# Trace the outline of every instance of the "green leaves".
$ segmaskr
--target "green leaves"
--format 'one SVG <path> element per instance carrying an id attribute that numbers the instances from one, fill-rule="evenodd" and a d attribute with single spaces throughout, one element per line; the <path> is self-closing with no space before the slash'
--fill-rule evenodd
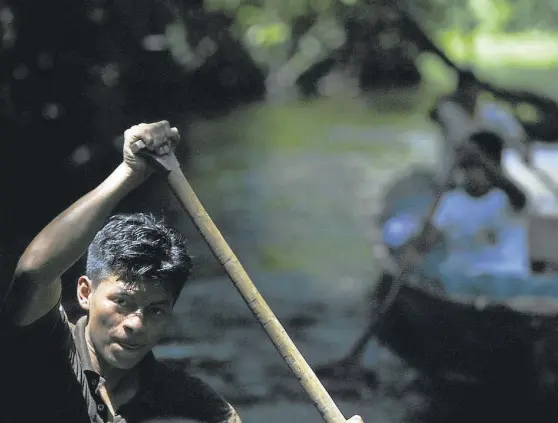
<path id="1" fill-rule="evenodd" d="M 284 43 L 290 36 L 290 28 L 285 23 L 279 22 L 272 22 L 274 23 L 262 24 L 258 24 L 250 26 L 246 34 L 247 39 L 253 46 L 264 47 L 269 47 Z"/>

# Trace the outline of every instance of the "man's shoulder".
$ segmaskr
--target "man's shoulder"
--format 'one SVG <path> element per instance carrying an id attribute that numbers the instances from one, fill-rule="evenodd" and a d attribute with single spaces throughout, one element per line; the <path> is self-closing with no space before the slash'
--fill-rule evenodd
<path id="1" fill-rule="evenodd" d="M 159 389 L 159 394 L 171 394 L 174 398 L 177 392 L 189 391 L 193 394 L 202 391 L 213 392 L 215 395 L 220 396 L 209 385 L 200 378 L 191 374 L 186 370 L 178 366 L 171 365 L 163 361 L 156 359 L 154 359 L 152 363 L 151 382 Z M 164 390 L 160 390 L 164 385 Z"/>
<path id="2" fill-rule="evenodd" d="M 35 378 L 39 375 L 47 375 L 52 376 L 56 373 L 58 378 L 64 377 L 60 374 L 68 369 L 67 363 L 73 363 L 72 359 L 75 351 L 75 345 L 70 324 L 63 310 L 57 305 L 44 316 L 27 326 L 19 326 L 11 324 L 5 328 L 0 328 L 0 342 L 3 346 L 0 356 L 0 360 L 11 367 L 10 371 L 17 372 L 22 381 L 28 378 Z M 32 383 L 37 384 L 36 379 Z"/>
<path id="3" fill-rule="evenodd" d="M 507 199 L 508 195 L 507 194 L 502 188 L 498 187 L 494 187 L 489 191 L 488 195 L 489 197 L 497 199 Z"/>
<path id="4" fill-rule="evenodd" d="M 441 213 L 447 213 L 450 211 L 462 211 L 464 206 L 466 206 L 468 201 L 468 197 L 464 191 L 460 188 L 454 188 L 444 192 L 441 197 L 438 207 L 438 211 Z"/>
<path id="5" fill-rule="evenodd" d="M 494 208 L 501 208 L 509 206 L 509 197 L 507 193 L 502 189 L 498 187 L 493 187 L 484 197 L 487 206 L 491 206 Z"/>
<path id="6" fill-rule="evenodd" d="M 240 423 L 237 413 L 229 403 L 207 383 L 200 378 L 191 374 L 185 370 L 168 364 L 162 361 L 154 359 L 151 384 L 157 393 L 158 400 L 167 404 L 172 414 L 201 421 L 215 423 Z"/>
<path id="7" fill-rule="evenodd" d="M 15 325 L 8 316 L 4 317 L 3 324 L 4 334 L 14 339 L 29 338 L 45 338 L 45 340 L 51 339 L 55 335 L 65 335 L 71 332 L 72 325 L 69 321 L 64 309 L 62 305 L 59 303 L 43 316 L 38 319 L 30 325 L 22 326 Z"/>

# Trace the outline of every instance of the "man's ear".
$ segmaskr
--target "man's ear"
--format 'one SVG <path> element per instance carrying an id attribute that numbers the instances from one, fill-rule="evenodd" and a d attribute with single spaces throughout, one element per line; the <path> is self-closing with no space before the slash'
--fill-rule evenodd
<path id="1" fill-rule="evenodd" d="M 85 311 L 89 311 L 90 301 L 91 295 L 93 291 L 93 282 L 89 277 L 85 276 L 81 276 L 78 280 L 77 287 L 77 296 L 80 307 Z"/>

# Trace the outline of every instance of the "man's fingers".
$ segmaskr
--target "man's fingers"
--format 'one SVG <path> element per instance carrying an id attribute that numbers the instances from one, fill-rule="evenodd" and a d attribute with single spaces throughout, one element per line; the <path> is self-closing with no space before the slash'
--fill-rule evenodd
<path id="1" fill-rule="evenodd" d="M 167 134 L 170 129 L 169 123 L 165 120 L 151 124 L 145 129 L 151 134 L 153 139 L 153 143 L 152 150 L 155 151 L 164 143 L 167 141 Z"/>
<path id="2" fill-rule="evenodd" d="M 156 149 L 156 153 L 159 155 L 163 155 L 168 154 L 171 150 L 171 148 L 168 143 L 166 143 Z"/>
<path id="3" fill-rule="evenodd" d="M 157 125 L 162 131 L 166 133 L 167 132 L 170 130 L 170 125 L 168 121 L 167 120 L 163 120 L 163 121 L 156 122 L 155 125 Z"/>
<path id="4" fill-rule="evenodd" d="M 180 139 L 180 135 L 178 129 L 175 127 L 171 127 L 168 133 L 168 138 L 174 146 Z"/>
<path id="5" fill-rule="evenodd" d="M 157 155 L 163 155 L 167 154 L 171 152 L 171 149 L 170 144 L 166 143 L 149 151 L 154 151 Z M 146 145 L 145 144 L 142 140 L 138 140 L 130 145 L 130 147 L 131 151 L 135 154 L 139 153 L 142 149 L 146 149 Z"/>
<path id="6" fill-rule="evenodd" d="M 170 129 L 170 124 L 166 121 L 160 121 L 152 125 L 151 132 L 154 140 L 154 144 L 153 146 L 154 150 L 160 147 L 163 143 L 167 142 L 167 134 Z"/>
<path id="7" fill-rule="evenodd" d="M 135 154 L 139 152 L 141 150 L 147 147 L 144 141 L 142 140 L 138 140 L 134 142 L 130 145 L 130 147 L 131 151 Z"/>
<path id="8" fill-rule="evenodd" d="M 180 136 L 177 128 L 173 127 L 173 128 L 167 127 L 168 123 L 157 128 L 164 132 L 158 132 L 156 140 L 153 147 L 153 151 L 160 155 L 170 153 L 171 151 L 176 145 L 180 141 Z"/>
<path id="9" fill-rule="evenodd" d="M 153 144 L 148 146 L 151 150 L 157 152 L 159 148 L 168 143 L 174 141 L 178 134 L 178 130 L 172 130 L 168 121 L 164 120 L 164 121 L 157 122 L 149 125 L 146 129 L 151 135 L 153 140 Z"/>
<path id="10" fill-rule="evenodd" d="M 177 128 L 171 128 L 167 120 L 153 123 L 143 123 L 132 127 L 125 132 L 125 138 L 130 146 L 130 148 L 134 154 L 138 152 L 142 149 L 147 149 L 159 155 L 168 154 L 179 141 L 180 136 Z"/>
<path id="11" fill-rule="evenodd" d="M 143 131 L 136 135 L 137 138 L 141 139 L 149 150 L 153 150 L 157 145 L 157 141 L 153 133 L 149 131 Z"/>
<path id="12" fill-rule="evenodd" d="M 347 423 L 363 423 L 363 420 L 361 416 L 357 415 L 354 415 L 356 416 L 352 416 L 348 421 L 347 419 Z"/>

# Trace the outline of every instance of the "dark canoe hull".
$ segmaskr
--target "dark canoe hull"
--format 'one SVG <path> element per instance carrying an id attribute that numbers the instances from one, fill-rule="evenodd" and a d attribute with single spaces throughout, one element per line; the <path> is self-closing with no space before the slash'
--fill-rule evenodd
<path id="1" fill-rule="evenodd" d="M 376 332 L 377 338 L 409 364 L 433 378 L 461 383 L 469 383 L 474 386 L 507 383 L 523 384 L 538 395 L 549 394 L 558 398 L 558 278 L 539 278 L 535 276 L 519 284 L 515 281 L 510 281 L 510 290 L 506 292 L 494 291 L 495 286 L 482 286 L 471 280 L 472 286 L 487 294 L 509 299 L 498 301 L 491 300 L 487 297 L 465 298 L 450 297 L 443 293 L 441 287 L 434 289 L 423 283 L 418 286 L 409 280 L 402 283 L 394 300 L 381 317 Z M 435 175 L 427 169 L 414 169 L 396 180 L 387 190 L 382 212 L 377 222 L 382 229 L 387 219 L 401 213 L 410 213 L 423 218 L 438 190 Z M 394 283 L 391 277 L 384 275 L 373 297 L 381 303 Z M 376 258 L 381 262 L 389 253 L 381 241 L 376 249 L 384 252 Z M 425 266 L 436 266 L 438 258 L 434 257 Z M 444 280 L 439 283 L 448 288 L 450 280 Z"/>
<path id="2" fill-rule="evenodd" d="M 475 383 L 499 380 L 513 374 L 515 379 L 524 379 L 539 385 L 541 374 L 558 370 L 558 302 L 542 298 L 516 298 L 505 302 L 492 302 L 484 300 L 456 300 L 404 282 L 400 288 L 395 299 L 381 320 L 377 334 L 378 338 L 408 363 L 435 378 Z M 394 283 L 391 278 L 383 278 L 375 294 L 380 301 Z"/>

